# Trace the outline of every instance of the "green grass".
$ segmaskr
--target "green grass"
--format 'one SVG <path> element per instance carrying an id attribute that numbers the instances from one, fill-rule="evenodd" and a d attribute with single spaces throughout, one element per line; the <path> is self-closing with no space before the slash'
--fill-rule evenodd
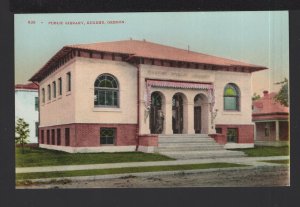
<path id="1" fill-rule="evenodd" d="M 245 152 L 246 155 L 250 157 L 256 157 L 273 156 L 285 156 L 289 155 L 289 150 L 288 146 L 280 147 L 274 147 L 262 146 L 258 146 L 254 148 L 244 149 L 236 149 L 234 150 L 241 151 Z"/>
<path id="2" fill-rule="evenodd" d="M 23 155 L 21 152 L 21 148 L 16 148 L 16 167 L 27 167 L 44 166 L 67 165 L 93 164 L 110 163 L 135 162 L 156 161 L 175 160 L 173 159 L 159 154 L 155 154 L 138 152 L 127 152 L 105 153 L 68 153 L 59 151 L 43 149 L 39 148 L 25 148 L 25 152 Z"/>
<path id="3" fill-rule="evenodd" d="M 289 165 L 290 164 L 290 160 L 261 160 L 263 161 L 259 161 L 262 162 L 272 163 L 279 164 L 284 164 Z"/>
<path id="4" fill-rule="evenodd" d="M 49 172 L 27 173 L 17 173 L 16 175 L 16 179 L 19 180 L 33 179 L 44 178 L 73 177 L 76 176 L 90 176 L 97 175 L 116 174 L 133 173 L 144 172 L 166 171 L 185 170 L 202 169 L 219 168 L 241 167 L 245 167 L 249 165 L 236 164 L 232 163 L 204 163 L 202 164 L 192 164 L 182 165 L 160 166 L 153 166 L 139 167 L 117 168 L 106 169 L 90 170 L 63 171 L 61 172 Z"/>

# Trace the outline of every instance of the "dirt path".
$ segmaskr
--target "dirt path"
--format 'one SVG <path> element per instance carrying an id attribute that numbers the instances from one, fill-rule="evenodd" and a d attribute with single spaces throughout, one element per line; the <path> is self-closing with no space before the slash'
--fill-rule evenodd
<path id="1" fill-rule="evenodd" d="M 250 170 L 231 170 L 190 174 L 166 175 L 147 177 L 133 177 L 133 176 L 115 179 L 111 179 L 91 181 L 75 181 L 65 184 L 49 184 L 26 186 L 19 186 L 16 188 L 145 188 L 150 187 L 154 188 L 167 187 L 235 187 L 242 186 L 249 187 L 254 186 L 258 187 L 273 186 L 289 186 L 289 168 L 286 166 L 269 166 L 267 167 L 261 167 Z"/>

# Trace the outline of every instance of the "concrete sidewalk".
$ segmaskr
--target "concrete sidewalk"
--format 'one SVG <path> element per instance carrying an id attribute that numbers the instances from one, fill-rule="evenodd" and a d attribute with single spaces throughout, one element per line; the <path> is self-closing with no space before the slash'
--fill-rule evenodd
<path id="1" fill-rule="evenodd" d="M 254 166 L 273 166 L 279 164 L 268 163 L 259 161 L 266 160 L 284 160 L 289 159 L 289 156 L 273 156 L 271 157 L 255 157 L 225 158 L 201 159 L 181 160 L 163 161 L 141 162 L 114 163 L 100 164 L 76 165 L 53 166 L 35 167 L 28 167 L 16 168 L 16 173 L 22 173 L 45 172 L 52 172 L 65 171 L 84 170 L 103 169 L 118 168 L 135 167 L 154 166 L 177 165 L 194 164 L 209 163 L 224 162 L 229 163 L 244 164 Z"/>

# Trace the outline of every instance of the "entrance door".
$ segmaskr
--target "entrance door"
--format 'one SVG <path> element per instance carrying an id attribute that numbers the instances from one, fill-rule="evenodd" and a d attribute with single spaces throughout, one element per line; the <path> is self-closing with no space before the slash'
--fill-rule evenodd
<path id="1" fill-rule="evenodd" d="M 182 134 L 183 128 L 183 100 L 181 95 L 180 94 L 176 94 L 173 96 L 172 103 L 172 125 L 173 133 L 176 134 Z"/>
<path id="2" fill-rule="evenodd" d="M 196 134 L 200 134 L 201 132 L 201 106 L 195 106 L 194 109 L 194 129 Z"/>
<path id="3" fill-rule="evenodd" d="M 151 100 L 150 117 L 150 130 L 151 134 L 161 134 L 163 131 L 163 126 L 164 118 L 162 110 L 162 100 L 161 96 L 158 92 L 154 92 L 151 96 Z"/>

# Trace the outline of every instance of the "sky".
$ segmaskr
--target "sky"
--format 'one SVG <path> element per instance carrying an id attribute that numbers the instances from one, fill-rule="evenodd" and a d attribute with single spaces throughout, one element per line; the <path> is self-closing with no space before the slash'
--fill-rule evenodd
<path id="1" fill-rule="evenodd" d="M 87 43 L 135 39 L 150 41 L 180 48 L 208 54 L 245 62 L 268 67 L 268 70 L 253 73 L 252 80 L 252 91 L 262 95 L 262 90 L 277 91 L 280 86 L 273 84 L 289 77 L 289 66 L 288 11 L 253 11 L 251 12 L 204 12 L 142 13 L 109 13 L 45 14 L 15 14 L 15 83 L 27 83 L 29 78 L 36 72 L 59 50 L 65 45 Z M 106 24 L 87 24 L 88 21 L 104 21 Z M 68 22 L 82 22 L 85 24 L 65 24 Z M 109 21 L 122 21 L 117 24 L 110 24 Z M 53 22 L 61 22 L 64 24 L 53 24 Z"/>

